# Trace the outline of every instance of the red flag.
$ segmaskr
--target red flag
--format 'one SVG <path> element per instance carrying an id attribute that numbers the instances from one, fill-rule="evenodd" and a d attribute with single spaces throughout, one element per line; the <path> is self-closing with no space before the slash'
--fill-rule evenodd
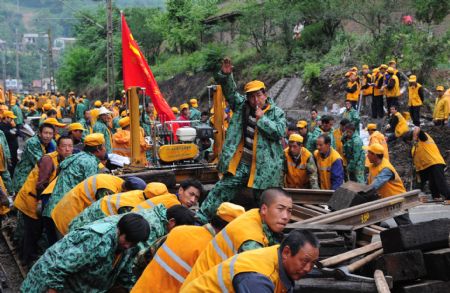
<path id="1" fill-rule="evenodd" d="M 124 89 L 127 89 L 133 86 L 142 87 L 146 88 L 146 93 L 150 96 L 152 101 L 159 116 L 161 122 L 171 120 L 175 120 L 176 118 L 168 104 L 161 93 L 157 83 L 149 66 L 137 43 L 134 39 L 123 14 L 121 14 L 122 28 L 122 52 L 123 74 Z M 174 135 L 177 128 L 177 124 L 173 124 Z"/>

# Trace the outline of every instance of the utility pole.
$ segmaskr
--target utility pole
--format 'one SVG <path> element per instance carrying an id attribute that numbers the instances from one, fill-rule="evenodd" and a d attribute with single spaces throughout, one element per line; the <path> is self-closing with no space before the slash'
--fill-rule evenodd
<path id="1" fill-rule="evenodd" d="M 109 102 L 110 98 L 114 101 L 115 89 L 114 63 L 114 58 L 113 35 L 112 11 L 112 0 L 106 0 L 107 10 L 107 101 Z"/>
<path id="2" fill-rule="evenodd" d="M 50 91 L 53 92 L 55 91 L 54 70 L 53 61 L 52 46 L 51 29 L 49 26 L 48 31 L 48 67 L 50 82 Z"/>
<path id="3" fill-rule="evenodd" d="M 18 30 L 16 26 L 15 30 L 16 44 L 16 74 L 17 88 L 17 92 L 19 89 L 19 81 L 20 77 L 19 70 L 19 43 Z M 16 1 L 17 14 L 19 14 L 20 13 L 19 0 Z"/>
<path id="4" fill-rule="evenodd" d="M 2 67 L 3 75 L 3 89 L 5 92 L 6 88 L 6 53 L 7 49 L 6 48 L 6 44 L 2 49 L 3 52 L 2 57 Z"/>

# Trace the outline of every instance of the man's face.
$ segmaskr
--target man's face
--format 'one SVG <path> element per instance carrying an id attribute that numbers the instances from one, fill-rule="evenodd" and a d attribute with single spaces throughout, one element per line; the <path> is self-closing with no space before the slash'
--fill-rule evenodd
<path id="1" fill-rule="evenodd" d="M 296 281 L 307 274 L 313 269 L 314 265 L 317 260 L 319 256 L 319 249 L 314 247 L 309 243 L 307 242 L 304 246 L 300 248 L 296 255 L 292 255 L 291 250 L 289 246 L 285 246 L 281 253 L 282 259 L 282 263 L 285 270 L 290 279 Z"/>
<path id="2" fill-rule="evenodd" d="M 206 123 L 208 120 L 208 116 L 206 115 L 202 115 L 201 117 L 201 121 L 202 123 Z"/>
<path id="3" fill-rule="evenodd" d="M 181 112 L 181 113 L 184 117 L 188 117 L 190 116 L 190 112 L 189 108 L 183 108 Z"/>
<path id="4" fill-rule="evenodd" d="M 444 92 L 445 91 L 437 91 L 437 94 L 439 98 L 443 96 Z"/>
<path id="5" fill-rule="evenodd" d="M 326 122 L 322 121 L 321 124 L 322 127 L 321 127 L 323 131 L 328 132 L 331 130 L 332 126 L 332 122 L 330 121 Z"/>
<path id="6" fill-rule="evenodd" d="M 135 246 L 136 244 L 132 242 L 126 240 L 126 236 L 125 234 L 121 234 L 119 235 L 118 246 L 118 251 L 122 251 L 126 250 Z"/>
<path id="7" fill-rule="evenodd" d="M 107 123 L 109 119 L 108 114 L 104 114 L 100 115 L 101 122 L 102 121 L 105 123 Z"/>
<path id="8" fill-rule="evenodd" d="M 299 134 L 303 136 L 305 138 L 306 133 L 307 135 L 307 128 L 306 127 L 304 128 L 299 128 Z"/>
<path id="9" fill-rule="evenodd" d="M 296 142 L 289 142 L 289 150 L 290 154 L 294 156 L 298 156 L 299 155 L 301 150 L 301 146 Z"/>
<path id="10" fill-rule="evenodd" d="M 60 142 L 59 146 L 57 146 L 57 150 L 58 154 L 64 158 L 65 158 L 71 155 L 73 151 L 73 144 L 72 139 L 61 139 Z"/>
<path id="11" fill-rule="evenodd" d="M 362 71 L 365 76 L 369 71 L 369 69 L 363 69 Z"/>
<path id="12" fill-rule="evenodd" d="M 261 108 L 265 105 L 267 98 L 266 94 L 263 91 L 259 90 L 258 91 L 252 92 L 247 93 L 247 99 L 249 103 L 250 106 L 254 109 L 257 107 Z"/>
<path id="13" fill-rule="evenodd" d="M 330 145 L 325 144 L 324 139 L 322 138 L 318 138 L 317 141 L 317 148 L 321 154 L 327 154 L 330 149 Z"/>
<path id="14" fill-rule="evenodd" d="M 345 132 L 345 134 L 347 138 L 351 138 L 353 135 L 354 131 L 351 129 L 346 129 Z"/>
<path id="15" fill-rule="evenodd" d="M 345 104 L 345 108 L 348 110 L 350 110 L 352 106 L 350 102 L 346 101 Z"/>
<path id="16" fill-rule="evenodd" d="M 46 145 L 50 143 L 54 136 L 54 131 L 53 129 L 48 127 L 44 127 L 40 133 L 39 134 L 40 137 L 43 143 Z"/>
<path id="17" fill-rule="evenodd" d="M 154 111 L 154 105 L 151 103 L 149 103 L 146 108 L 147 115 L 148 114 L 149 114 L 153 115 Z"/>
<path id="18" fill-rule="evenodd" d="M 198 201 L 200 197 L 200 190 L 199 190 L 193 186 L 191 186 L 185 189 L 181 187 L 179 188 L 178 195 L 180 201 L 182 205 L 187 207 L 189 208 L 196 204 Z"/>
<path id="19" fill-rule="evenodd" d="M 370 162 L 371 163 L 376 163 L 378 161 L 378 157 L 373 152 L 369 151 L 368 151 L 367 155 L 368 159 Z"/>
<path id="20" fill-rule="evenodd" d="M 311 111 L 311 116 L 312 120 L 315 120 L 317 118 L 318 114 L 316 111 Z"/>
<path id="21" fill-rule="evenodd" d="M 395 114 L 397 111 L 395 107 L 391 107 L 390 109 L 390 113 L 393 114 Z"/>
<path id="22" fill-rule="evenodd" d="M 90 121 L 91 119 L 91 112 L 90 111 L 86 111 L 84 115 L 84 117 L 86 121 Z"/>
<path id="23" fill-rule="evenodd" d="M 349 80 L 353 82 L 356 81 L 357 77 L 356 78 L 356 74 L 352 74 L 349 76 Z"/>
<path id="24" fill-rule="evenodd" d="M 77 140 L 81 140 L 83 132 L 80 130 L 73 130 L 72 133 L 72 137 Z"/>
<path id="25" fill-rule="evenodd" d="M 292 199 L 282 195 L 278 195 L 280 196 L 276 196 L 272 203 L 268 206 L 264 204 L 261 207 L 260 211 L 263 222 L 267 224 L 271 231 L 277 233 L 281 233 L 290 220 L 292 211 Z"/>
<path id="26" fill-rule="evenodd" d="M 104 145 L 103 145 L 93 154 L 100 160 L 104 160 L 106 155 L 106 149 Z"/>

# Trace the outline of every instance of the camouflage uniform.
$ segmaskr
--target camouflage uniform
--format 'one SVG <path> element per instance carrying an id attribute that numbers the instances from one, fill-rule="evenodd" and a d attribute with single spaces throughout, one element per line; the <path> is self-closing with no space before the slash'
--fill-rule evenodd
<path id="1" fill-rule="evenodd" d="M 59 166 L 60 171 L 53 191 L 43 211 L 43 216 L 51 217 L 51 212 L 64 195 L 79 183 L 91 176 L 97 174 L 99 170 L 98 165 L 100 161 L 97 157 L 90 153 L 83 151 L 70 156 L 63 161 Z"/>
<path id="2" fill-rule="evenodd" d="M 268 224 L 263 223 L 262 226 L 264 235 L 265 235 L 268 241 L 268 246 L 271 246 L 280 243 L 283 236 L 282 234 L 277 234 L 270 230 L 270 228 L 266 225 Z M 238 252 L 239 253 L 246 251 L 262 248 L 264 247 L 261 243 L 251 240 L 247 240 L 249 241 L 246 241 L 239 247 Z"/>
<path id="3" fill-rule="evenodd" d="M 13 184 L 12 181 L 11 176 L 8 170 L 8 162 L 11 158 L 11 154 L 7 140 L 5 135 L 3 131 L 1 129 L 0 131 L 0 143 L 2 147 L 3 151 L 3 157 L 5 160 L 5 164 L 4 169 L 5 169 L 1 174 L 2 179 L 4 183 L 6 190 L 7 188 L 8 193 L 10 193 L 14 192 Z"/>
<path id="4" fill-rule="evenodd" d="M 190 107 L 190 118 L 188 118 L 192 121 L 193 120 L 200 120 L 201 116 L 201 112 L 196 108 L 194 107 Z M 193 126 L 197 126 L 199 123 L 200 122 L 196 122 L 192 123 Z"/>
<path id="5" fill-rule="evenodd" d="M 284 155 L 282 146 L 280 140 L 284 137 L 286 124 L 285 114 L 283 110 L 276 106 L 271 98 L 266 98 L 270 107 L 256 123 L 256 129 L 258 133 L 257 139 L 256 154 L 253 158 L 256 162 L 256 167 L 253 184 L 249 186 L 249 179 L 251 172 L 250 166 L 241 161 L 238 166 L 234 175 L 228 172 L 230 164 L 241 141 L 244 134 L 243 127 L 244 113 L 246 102 L 246 96 L 239 94 L 236 90 L 236 86 L 232 74 L 226 75 L 222 73 L 218 73 L 215 79 L 222 87 L 224 94 L 233 114 L 230 124 L 227 130 L 225 141 L 218 166 L 218 171 L 225 176 L 214 187 L 210 192 L 208 196 L 201 206 L 198 215 L 201 221 L 205 223 L 212 217 L 221 203 L 233 199 L 242 188 L 246 186 L 253 188 L 255 193 L 259 193 L 262 190 L 271 187 L 282 186 L 282 180 Z"/>
<path id="6" fill-rule="evenodd" d="M 11 110 L 17 118 L 14 119 L 14 121 L 17 126 L 25 124 L 24 123 L 24 119 L 22 111 L 18 105 L 13 105 L 11 108 Z"/>
<path id="7" fill-rule="evenodd" d="M 107 217 L 107 215 L 102 211 L 101 206 L 101 202 L 102 201 L 98 200 L 82 211 L 79 215 L 75 217 L 69 225 L 69 230 L 71 231 L 98 220 Z"/>
<path id="8" fill-rule="evenodd" d="M 85 103 L 78 103 L 76 107 L 75 118 L 76 122 L 77 121 L 83 118 L 84 118 L 84 112 L 87 108 L 88 109 L 84 104 Z"/>
<path id="9" fill-rule="evenodd" d="M 72 232 L 48 249 L 45 253 L 35 264 L 29 272 L 21 287 L 21 292 L 31 293 L 38 292 L 47 292 L 51 287 L 59 292 L 105 292 L 115 284 L 119 284 L 127 289 L 131 289 L 137 278 L 132 274 L 132 262 L 137 252 L 135 247 L 122 252 L 120 256 L 115 255 L 118 243 L 117 223 L 95 223 Z"/>
<path id="10" fill-rule="evenodd" d="M 144 120 L 141 126 L 144 130 L 144 134 L 146 137 L 148 136 L 152 137 L 152 126 L 154 123 L 154 121 L 150 120 L 150 117 L 145 112 L 144 116 Z M 147 161 L 151 161 L 153 156 L 152 151 L 150 149 L 146 151 L 146 157 Z"/>
<path id="11" fill-rule="evenodd" d="M 352 106 L 350 110 L 348 110 L 346 109 L 342 115 L 342 118 L 348 119 L 349 121 L 355 125 L 356 131 L 359 135 L 360 127 L 360 117 L 357 110 L 355 110 Z"/>
<path id="12" fill-rule="evenodd" d="M 331 145 L 335 150 L 336 148 L 336 147 L 333 134 L 331 129 L 329 132 L 325 132 L 320 128 L 322 127 L 315 127 L 314 131 L 309 133 L 308 134 L 308 139 L 306 144 L 305 147 L 313 154 L 316 149 L 317 139 L 320 135 L 325 134 L 326 134 L 330 137 L 331 141 Z"/>
<path id="13" fill-rule="evenodd" d="M 33 168 L 39 160 L 44 154 L 52 152 L 56 150 L 56 145 L 54 141 L 53 141 L 48 145 L 47 150 L 41 143 L 39 136 L 35 135 L 26 141 L 23 152 L 21 156 L 21 159 L 16 166 L 14 173 L 13 184 L 14 184 L 15 192 L 19 192 L 20 188 L 23 186 L 26 179 Z"/>
<path id="14" fill-rule="evenodd" d="M 349 139 L 344 135 L 342 138 L 344 155 L 347 161 L 347 170 L 350 180 L 360 183 L 364 184 L 365 182 L 364 178 L 365 158 L 365 153 L 362 148 L 363 147 L 363 143 L 357 132 L 354 132 L 351 138 Z"/>
<path id="15" fill-rule="evenodd" d="M 83 118 L 78 121 L 81 124 L 85 130 L 83 132 L 82 140 L 84 141 L 85 136 L 89 134 L 90 134 L 90 130 L 92 127 L 89 122 L 89 125 L 86 120 Z"/>
<path id="16" fill-rule="evenodd" d="M 108 154 L 111 153 L 112 153 L 112 143 L 111 139 L 112 139 L 111 135 L 112 135 L 111 131 L 107 125 L 102 121 L 101 120 L 97 120 L 93 128 L 93 133 L 100 133 L 104 135 L 105 141 L 105 147 Z"/>

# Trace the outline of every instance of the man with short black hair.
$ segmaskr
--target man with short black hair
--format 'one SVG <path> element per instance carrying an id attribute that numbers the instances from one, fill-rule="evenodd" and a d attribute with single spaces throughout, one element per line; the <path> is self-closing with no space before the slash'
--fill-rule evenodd
<path id="1" fill-rule="evenodd" d="M 330 140 L 330 145 L 334 148 L 336 148 L 334 137 L 332 133 L 333 127 L 333 123 L 334 119 L 330 116 L 326 115 L 321 117 L 321 122 L 320 126 L 316 127 L 315 128 L 313 132 L 311 132 L 310 136 L 307 142 L 306 147 L 312 154 L 317 148 L 317 140 L 319 136 L 325 134 L 329 136 Z"/>
<path id="2" fill-rule="evenodd" d="M 119 286 L 129 290 L 133 285 L 136 279 L 131 270 L 136 249 L 131 249 L 139 243 L 147 240 L 150 233 L 150 227 L 148 223 L 140 214 L 126 214 L 119 221 L 106 223 L 95 223 L 72 232 L 48 249 L 32 268 L 21 286 L 21 292 L 105 292 L 114 286 Z"/>
<path id="3" fill-rule="evenodd" d="M 315 235 L 311 232 L 306 230 L 293 230 L 286 237 L 281 244 L 255 250 L 249 251 L 234 255 L 197 278 L 182 288 L 181 292 L 198 293 L 205 292 L 205 289 L 215 292 L 256 292 L 260 293 L 279 292 L 294 292 L 295 280 L 296 282 L 312 270 L 319 256 L 319 242 Z"/>
<path id="4" fill-rule="evenodd" d="M 365 180 L 364 175 L 364 168 L 365 154 L 362 148 L 363 144 L 362 140 L 357 132 L 353 123 L 348 123 L 345 127 L 345 133 L 342 139 L 343 145 L 343 150 L 347 165 L 346 166 L 346 170 L 351 181 L 355 181 L 359 183 L 364 184 Z"/>
<path id="5" fill-rule="evenodd" d="M 186 279 L 183 287 L 190 282 L 200 276 L 211 268 L 235 254 L 245 251 L 265 247 L 279 243 L 282 237 L 282 232 L 290 219 L 292 211 L 292 197 L 280 188 L 269 188 L 262 192 L 260 208 L 251 209 L 228 225 L 219 233 L 214 238 L 208 245 L 197 260 L 191 272 Z"/>
<path id="6" fill-rule="evenodd" d="M 16 194 L 20 189 L 23 186 L 26 179 L 29 174 L 38 161 L 44 154 L 52 152 L 56 150 L 56 144 L 53 140 L 55 129 L 53 125 L 43 123 L 39 126 L 39 130 L 37 134 L 26 141 L 21 157 L 21 159 L 15 168 L 13 182 Z"/>
<path id="7" fill-rule="evenodd" d="M 314 151 L 314 156 L 318 170 L 319 180 L 321 189 L 332 190 L 336 190 L 344 181 L 344 174 L 343 161 L 341 157 L 337 151 L 331 146 L 331 140 L 329 136 L 324 134 L 317 137 L 317 150 Z"/>

